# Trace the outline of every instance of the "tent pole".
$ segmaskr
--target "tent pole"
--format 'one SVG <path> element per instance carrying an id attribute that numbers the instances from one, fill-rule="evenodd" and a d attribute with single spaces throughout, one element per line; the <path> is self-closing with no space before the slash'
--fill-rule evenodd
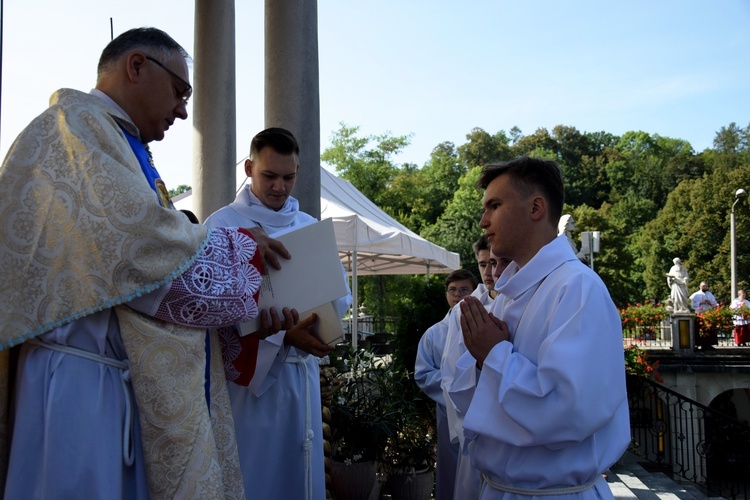
<path id="1" fill-rule="evenodd" d="M 357 323 L 358 315 L 357 280 L 357 251 L 352 251 L 352 287 L 351 285 L 352 292 L 352 345 L 355 350 L 357 349 L 358 341 L 358 327 Z"/>

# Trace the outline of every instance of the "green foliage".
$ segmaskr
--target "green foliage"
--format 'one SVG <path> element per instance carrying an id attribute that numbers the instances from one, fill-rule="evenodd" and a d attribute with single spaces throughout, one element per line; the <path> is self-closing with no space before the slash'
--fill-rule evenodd
<path id="1" fill-rule="evenodd" d="M 388 403 L 394 416 L 393 425 L 396 430 L 386 439 L 381 462 L 381 469 L 388 473 L 411 473 L 426 468 L 435 469 L 437 437 L 435 417 L 435 405 L 418 387 L 414 381 L 413 372 L 403 370 L 394 372 L 390 385 L 387 389 Z"/>
<path id="2" fill-rule="evenodd" d="M 428 278 L 421 276 L 392 276 L 366 277 L 371 285 L 379 281 L 382 285 L 379 294 L 390 297 L 390 309 L 400 318 L 391 342 L 395 349 L 391 362 L 385 362 L 366 351 L 349 352 L 343 387 L 333 399 L 331 410 L 333 435 L 336 450 L 333 455 L 342 461 L 365 460 L 373 456 L 392 472 L 419 469 L 425 466 L 434 467 L 436 438 L 434 403 L 426 397 L 414 382 L 413 373 L 418 343 L 426 329 L 440 321 L 448 311 L 445 295 L 444 276 L 433 275 Z M 372 312 L 374 296 L 370 287 L 365 300 Z"/>
<path id="3" fill-rule="evenodd" d="M 373 460 L 378 460 L 387 471 L 407 471 L 435 466 L 436 434 L 434 415 L 434 405 L 418 388 L 413 378 L 413 372 L 396 363 L 377 357 L 370 351 L 352 349 L 343 357 L 344 367 L 340 379 L 342 383 L 333 398 L 331 407 L 333 452 L 333 458 L 344 463 Z"/>
<path id="4" fill-rule="evenodd" d="M 388 189 L 398 172 L 398 168 L 391 159 L 410 143 L 410 136 L 393 136 L 388 132 L 379 136 L 371 136 L 361 137 L 357 135 L 360 127 L 351 127 L 342 123 L 341 128 L 332 135 L 332 146 L 326 149 L 321 156 L 321 160 L 335 167 L 337 173 L 344 179 L 348 180 L 368 198 L 377 205 L 382 206 Z"/>
<path id="5" fill-rule="evenodd" d="M 460 178 L 458 182 L 458 188 L 453 195 L 452 199 L 447 205 L 443 213 L 434 224 L 425 228 L 419 235 L 451 251 L 458 252 L 465 267 L 472 268 L 470 263 L 475 261 L 472 245 L 483 232 L 478 224 L 482 214 L 482 193 L 476 186 L 482 167 L 474 167 Z"/>
<path id="6" fill-rule="evenodd" d="M 714 167 L 714 171 L 722 171 L 727 172 L 733 170 L 742 165 L 747 165 L 749 161 L 748 157 L 750 154 L 750 125 L 744 128 L 739 127 L 734 121 L 729 126 L 723 127 L 717 132 L 713 142 L 715 150 L 712 156 Z"/>
<path id="7" fill-rule="evenodd" d="M 444 275 L 434 275 L 427 279 L 423 276 L 415 276 L 403 284 L 400 297 L 395 306 L 395 315 L 399 318 L 396 329 L 396 334 L 391 342 L 394 346 L 394 363 L 402 370 L 413 370 L 419 341 L 426 330 L 443 319 L 448 310 L 448 305 L 445 295 Z"/>
<path id="8" fill-rule="evenodd" d="M 632 270 L 635 263 L 632 255 L 628 250 L 629 241 L 627 233 L 618 219 L 611 214 L 611 207 L 605 203 L 599 210 L 584 205 L 571 209 L 567 206 L 565 213 L 571 213 L 576 221 L 576 229 L 573 235 L 577 240 L 582 231 L 600 231 L 600 252 L 594 254 L 594 268 L 607 286 L 615 304 L 626 304 L 631 301 L 631 297 L 639 295 L 642 285 L 639 281 L 633 279 Z"/>
<path id="9" fill-rule="evenodd" d="M 192 188 L 188 185 L 179 185 L 174 189 L 168 190 L 169 198 L 173 198 L 182 193 L 190 190 Z"/>
<path id="10" fill-rule="evenodd" d="M 666 298 L 670 292 L 664 276 L 674 257 L 679 256 L 688 268 L 692 284 L 706 279 L 719 300 L 729 301 L 729 213 L 736 188 L 750 189 L 750 125 L 743 128 L 733 123 L 717 132 L 713 148 L 696 154 L 687 141 L 639 131 L 628 132 L 619 137 L 606 132 L 582 132 L 571 126 L 557 125 L 550 131 L 544 127 L 525 137 L 517 126 L 493 135 L 478 127 L 466 134 L 466 142 L 457 146 L 447 141 L 436 146 L 425 165 L 398 164 L 394 161 L 410 140 L 409 136 L 384 135 L 359 137 L 358 128 L 342 125 L 321 157 L 385 211 L 428 240 L 460 254 L 463 266 L 473 270 L 475 262 L 471 246 L 483 231 L 477 226 L 482 213 L 482 192 L 475 187 L 481 165 L 494 161 L 504 161 L 524 154 L 556 160 L 562 166 L 566 192 L 566 211 L 576 218 L 576 240 L 582 230 L 601 231 L 601 251 L 594 255 L 595 268 L 609 288 L 614 301 L 620 306 L 650 297 Z M 746 200 L 737 205 L 737 273 L 739 288 L 750 288 L 750 202 Z M 390 277 L 369 287 L 367 305 L 392 314 L 393 306 L 402 296 L 403 283 Z"/>
<path id="11" fill-rule="evenodd" d="M 342 383 L 333 397 L 331 406 L 332 456 L 336 460 L 347 463 L 376 460 L 382 456 L 386 441 L 397 429 L 393 424 L 395 416 L 388 400 L 388 391 L 393 373 L 392 368 L 371 352 L 360 349 L 352 349 L 344 356 L 339 378 Z"/>
<path id="12" fill-rule="evenodd" d="M 474 128 L 470 133 L 466 135 L 467 142 L 459 147 L 458 150 L 460 160 L 467 168 L 480 167 L 488 163 L 509 160 L 514 157 L 512 150 L 509 146 L 511 139 L 501 130 L 493 136 L 480 128 Z"/>
<path id="13" fill-rule="evenodd" d="M 663 382 L 658 372 L 659 361 L 650 362 L 647 352 L 635 345 L 630 345 L 625 351 L 625 362 L 626 374 L 659 382 Z"/>
<path id="14" fill-rule="evenodd" d="M 739 166 L 731 172 L 718 171 L 698 179 L 683 181 L 669 196 L 665 205 L 654 218 L 642 227 L 635 240 L 634 251 L 643 267 L 643 278 L 646 285 L 645 295 L 654 297 L 665 296 L 669 293 L 663 276 L 674 257 L 680 257 L 690 274 L 691 283 L 707 281 L 719 301 L 728 303 L 730 299 L 730 243 L 729 218 L 736 188 L 750 185 L 750 164 Z M 737 272 L 739 288 L 747 286 L 750 273 L 750 256 L 747 251 L 750 247 L 750 211 L 746 201 L 736 204 L 738 263 Z"/>

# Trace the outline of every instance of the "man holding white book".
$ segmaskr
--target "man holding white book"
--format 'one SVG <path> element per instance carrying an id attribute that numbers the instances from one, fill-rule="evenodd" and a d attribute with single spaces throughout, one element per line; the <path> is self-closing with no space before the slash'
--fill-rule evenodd
<path id="1" fill-rule="evenodd" d="M 333 349 L 304 328 L 291 328 L 299 319 L 295 310 L 285 309 L 278 315 L 271 309 L 262 318 L 260 329 L 254 334 L 240 337 L 237 328 L 221 330 L 221 336 L 233 415 L 245 490 L 255 499 L 297 498 L 302 499 L 325 499 L 325 479 L 318 358 L 326 355 Z M 317 219 L 299 210 L 299 202 L 290 195 L 295 183 L 299 166 L 299 147 L 292 133 L 282 128 L 269 128 L 257 134 L 251 142 L 250 158 L 245 162 L 245 171 L 251 182 L 242 188 L 234 202 L 211 215 L 204 223 L 209 226 L 259 227 L 271 235 L 312 224 Z M 347 286 L 347 295 L 335 301 L 341 317 L 351 304 L 351 296 Z M 299 324 L 306 324 L 315 319 L 311 316 L 302 320 Z"/>

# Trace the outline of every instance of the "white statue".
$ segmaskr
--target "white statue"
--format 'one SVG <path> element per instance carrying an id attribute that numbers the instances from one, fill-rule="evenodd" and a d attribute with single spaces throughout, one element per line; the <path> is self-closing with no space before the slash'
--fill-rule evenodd
<path id="1" fill-rule="evenodd" d="M 673 309 L 675 313 L 690 313 L 690 302 L 688 288 L 689 275 L 686 269 L 681 263 L 680 258 L 674 258 L 673 261 L 674 264 L 667 275 L 667 283 L 671 290 L 670 295 L 672 302 Z"/>
<path id="2" fill-rule="evenodd" d="M 564 214 L 559 218 L 558 229 L 558 236 L 564 233 L 575 254 L 578 255 L 579 251 L 572 237 L 572 233 L 575 229 L 575 222 L 571 214 Z"/>
<path id="3" fill-rule="evenodd" d="M 573 216 L 569 214 L 563 214 L 560 218 L 558 224 L 558 236 L 565 234 L 566 237 L 574 253 L 575 253 L 579 260 L 587 261 L 582 249 L 580 252 L 572 236 L 572 233 L 576 228 Z"/>

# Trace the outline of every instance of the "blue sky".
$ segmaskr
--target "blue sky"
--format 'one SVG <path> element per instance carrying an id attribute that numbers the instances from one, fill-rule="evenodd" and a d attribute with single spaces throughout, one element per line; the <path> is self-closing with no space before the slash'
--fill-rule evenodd
<path id="1" fill-rule="evenodd" d="M 619 135 L 633 129 L 686 140 L 698 151 L 711 147 L 716 131 L 734 121 L 742 127 L 750 125 L 750 3 L 746 0 L 637 0 L 621 1 L 583 0 L 471 1 L 381 0 L 374 2 L 350 0 L 318 0 L 321 122 L 321 148 L 325 148 L 341 122 L 359 127 L 362 134 L 412 135 L 412 143 L 395 161 L 424 165 L 434 147 L 445 140 L 461 145 L 472 128 L 480 127 L 491 133 L 517 126 L 526 134 L 562 123 L 584 132 L 604 131 Z M 45 108 L 51 93 L 64 86 L 87 91 L 95 85 L 95 67 L 102 49 L 110 39 L 110 21 L 113 17 L 115 35 L 135 26 L 155 26 L 165 30 L 193 54 L 193 2 L 174 0 L 147 1 L 70 0 L 66 1 L 4 1 L 0 154 L 4 157 L 13 139 L 32 118 Z M 237 67 L 237 161 L 246 155 L 251 137 L 263 127 L 263 0 L 236 0 Z M 192 123 L 190 118 L 172 127 L 164 140 L 153 147 L 157 166 L 169 187 L 192 183 Z"/>

